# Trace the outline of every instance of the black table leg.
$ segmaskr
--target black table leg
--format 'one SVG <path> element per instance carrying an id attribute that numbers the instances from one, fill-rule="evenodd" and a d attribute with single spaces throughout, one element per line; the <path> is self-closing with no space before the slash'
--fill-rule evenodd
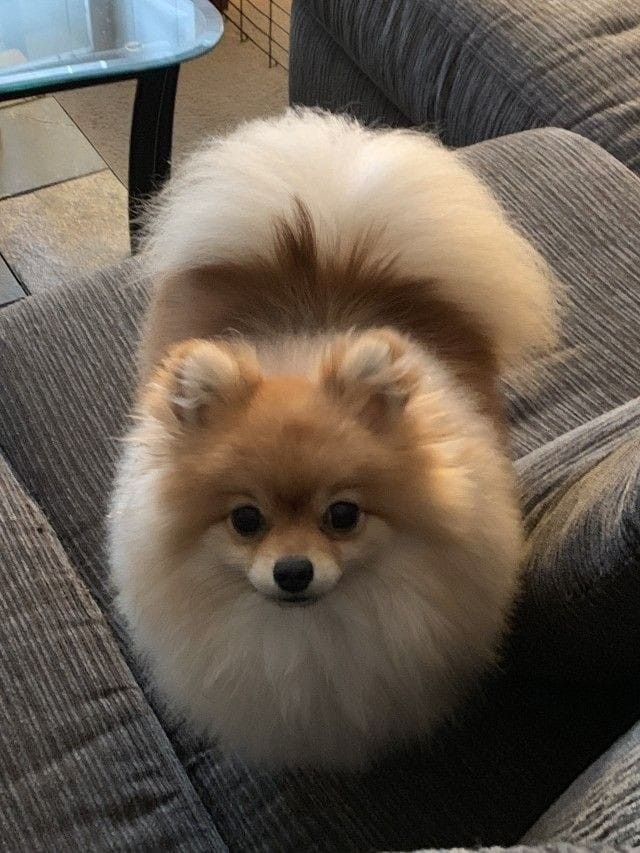
<path id="1" fill-rule="evenodd" d="M 174 107 L 179 69 L 178 64 L 163 69 L 147 71 L 138 78 L 132 119 L 129 158 L 129 223 L 132 251 L 137 250 L 140 233 L 139 217 L 145 200 L 155 192 L 169 175 L 172 141 Z"/>

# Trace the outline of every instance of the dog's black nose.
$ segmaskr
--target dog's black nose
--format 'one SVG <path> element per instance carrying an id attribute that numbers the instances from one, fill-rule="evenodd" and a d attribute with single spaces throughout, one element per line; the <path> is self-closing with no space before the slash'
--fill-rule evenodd
<path id="1" fill-rule="evenodd" d="M 307 588 L 313 577 L 313 566 L 310 560 L 305 557 L 297 556 L 288 556 L 277 560 L 274 567 L 274 579 L 278 586 L 283 590 L 290 593 L 299 593 L 303 591 Z"/>

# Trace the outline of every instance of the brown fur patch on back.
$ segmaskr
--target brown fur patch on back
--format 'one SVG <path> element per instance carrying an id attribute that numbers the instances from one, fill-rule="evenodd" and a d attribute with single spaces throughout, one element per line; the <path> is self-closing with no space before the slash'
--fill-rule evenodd
<path id="1" fill-rule="evenodd" d="M 234 334 L 250 339 L 271 338 L 275 335 L 360 330 L 389 326 L 407 334 L 445 362 L 463 384 L 476 395 L 481 407 L 493 420 L 502 435 L 505 431 L 502 402 L 497 387 L 498 365 L 491 343 L 471 317 L 436 295 L 432 280 L 401 277 L 394 270 L 394 258 L 372 265 L 369 248 L 375 241 L 375 234 L 370 234 L 346 254 L 338 248 L 320 261 L 311 215 L 299 202 L 295 219 L 275 223 L 273 258 L 256 258 L 186 271 L 161 280 L 156 288 L 142 345 L 141 380 L 145 381 L 171 345 L 187 338 L 212 338 Z"/>

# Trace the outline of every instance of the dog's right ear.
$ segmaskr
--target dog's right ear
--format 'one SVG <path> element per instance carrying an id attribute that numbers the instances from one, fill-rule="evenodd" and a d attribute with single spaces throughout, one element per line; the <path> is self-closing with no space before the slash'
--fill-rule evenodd
<path id="1" fill-rule="evenodd" d="M 327 350 L 321 369 L 321 381 L 332 396 L 350 407 L 361 421 L 374 430 L 386 429 L 398 420 L 412 396 L 419 389 L 421 373 L 415 350 L 406 338 L 391 330 L 383 328 L 362 333 L 345 334 L 334 341 Z"/>
<path id="2" fill-rule="evenodd" d="M 200 339 L 180 343 L 172 348 L 163 364 L 161 383 L 164 387 L 169 408 L 174 418 L 182 425 L 194 425 L 206 423 L 208 413 L 224 406 L 239 404 L 250 398 L 260 383 L 262 377 L 254 350 L 246 345 L 223 342 L 214 342 Z"/>

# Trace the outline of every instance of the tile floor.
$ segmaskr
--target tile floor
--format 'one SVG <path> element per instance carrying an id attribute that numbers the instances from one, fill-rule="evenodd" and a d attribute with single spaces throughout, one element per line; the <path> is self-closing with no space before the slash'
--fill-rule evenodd
<path id="1" fill-rule="evenodd" d="M 43 97 L 29 100 L 0 109 L 1 166 L 0 171 L 0 199 L 28 192 L 35 187 L 43 187 L 76 177 L 105 169 L 104 162 L 92 146 L 78 130 L 73 122 L 53 97 Z"/>
<path id="2" fill-rule="evenodd" d="M 127 196 L 126 189 L 110 170 L 100 155 L 54 97 L 46 96 L 11 103 L 0 107 L 0 306 L 123 259 L 129 252 L 126 212 Z"/>
<path id="3" fill-rule="evenodd" d="M 14 276 L 11 270 L 0 255 L 0 305 L 5 304 L 9 304 L 24 296 L 25 292 Z"/>
<path id="4" fill-rule="evenodd" d="M 5 260 L 18 280 L 25 283 L 30 293 L 36 293 L 63 281 L 75 279 L 94 269 L 109 266 L 125 258 L 129 253 L 127 210 L 127 190 L 101 160 L 102 171 L 80 177 L 70 176 L 67 180 L 0 202 L 0 247 Z"/>
<path id="5" fill-rule="evenodd" d="M 117 262 L 129 253 L 127 218 L 126 166 L 128 150 L 128 131 L 135 84 L 120 83 L 0 104 L 0 306 Z M 282 67 L 269 68 L 267 58 L 250 42 L 240 42 L 237 31 L 230 24 L 220 45 L 208 55 L 181 67 L 174 130 L 174 159 L 179 158 L 208 136 L 226 132 L 243 120 L 280 111 L 287 103 L 287 74 Z"/>

